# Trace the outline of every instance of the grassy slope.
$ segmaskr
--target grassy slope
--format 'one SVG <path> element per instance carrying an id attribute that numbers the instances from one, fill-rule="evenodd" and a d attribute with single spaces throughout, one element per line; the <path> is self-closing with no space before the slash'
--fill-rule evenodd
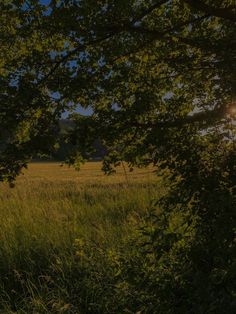
<path id="1" fill-rule="evenodd" d="M 80 172 L 75 172 L 72 168 L 62 167 L 56 163 L 36 163 L 31 165 L 26 173 L 18 179 L 15 189 L 11 189 L 4 185 L 0 186 L 0 219 L 1 223 L 0 234 L 0 307 L 4 313 L 11 313 L 10 309 L 18 313 L 78 313 L 79 309 L 74 306 L 81 301 L 73 302 L 71 294 L 74 287 L 68 288 L 66 283 L 73 272 L 71 267 L 76 263 L 74 259 L 78 251 L 78 246 L 85 242 L 91 243 L 95 252 L 90 252 L 92 256 L 96 255 L 96 250 L 107 251 L 117 251 L 122 244 L 123 238 L 126 238 L 135 231 L 142 220 L 151 201 L 161 190 L 161 185 L 156 176 L 152 173 L 152 169 L 140 170 L 125 174 L 122 168 L 118 169 L 117 174 L 110 176 L 106 176 L 100 171 L 101 163 L 88 163 L 83 166 Z M 49 272 L 56 273 L 55 277 L 59 278 L 60 283 L 55 284 L 55 280 L 48 276 Z M 69 285 L 79 285 L 78 280 L 73 279 Z M 83 291 L 83 296 L 88 292 Z"/>

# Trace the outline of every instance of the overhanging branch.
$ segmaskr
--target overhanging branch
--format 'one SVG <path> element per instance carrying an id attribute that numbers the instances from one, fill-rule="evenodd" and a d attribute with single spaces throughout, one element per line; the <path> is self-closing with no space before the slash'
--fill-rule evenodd
<path id="1" fill-rule="evenodd" d="M 153 121 L 152 123 L 142 124 L 137 123 L 136 126 L 139 127 L 152 128 L 156 129 L 167 128 L 176 128 L 183 127 L 187 125 L 198 123 L 198 124 L 203 126 L 203 125 L 208 127 L 213 125 L 218 121 L 222 119 L 226 116 L 226 112 L 227 106 L 225 105 L 221 105 L 223 106 L 217 108 L 213 110 L 204 111 L 200 112 L 180 118 L 168 121 Z"/>
<path id="2" fill-rule="evenodd" d="M 151 6 L 149 7 L 134 18 L 132 21 L 133 24 L 138 21 L 140 21 L 159 7 L 169 1 L 167 0 L 163 0 L 159 1 L 155 3 Z"/>
<path id="3" fill-rule="evenodd" d="M 212 16 L 220 17 L 221 18 L 235 22 L 236 20 L 236 6 L 232 7 L 233 6 L 226 8 L 217 8 L 209 5 L 200 0 L 182 0 L 190 6 L 196 9 L 211 15 Z"/>

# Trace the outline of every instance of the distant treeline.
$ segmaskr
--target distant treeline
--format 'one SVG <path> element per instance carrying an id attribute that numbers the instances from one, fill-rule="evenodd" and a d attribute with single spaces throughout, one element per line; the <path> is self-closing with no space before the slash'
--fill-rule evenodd
<path id="1" fill-rule="evenodd" d="M 59 147 L 52 153 L 49 156 L 39 157 L 34 158 L 37 160 L 49 160 L 64 161 L 74 148 L 74 147 L 71 143 L 67 143 L 62 139 L 59 143 Z M 106 150 L 99 139 L 97 139 L 94 143 L 94 147 L 95 151 L 89 159 L 94 160 L 100 160 L 105 156 L 106 152 Z M 67 119 L 63 119 L 59 121 L 59 127 L 57 131 L 56 132 L 64 133 L 64 134 L 70 130 L 73 129 L 73 121 Z"/>

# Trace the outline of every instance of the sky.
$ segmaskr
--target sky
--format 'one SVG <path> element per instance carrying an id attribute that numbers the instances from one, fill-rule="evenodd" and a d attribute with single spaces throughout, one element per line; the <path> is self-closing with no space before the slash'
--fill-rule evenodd
<path id="1" fill-rule="evenodd" d="M 51 0 L 40 0 L 40 3 L 44 5 L 46 5 L 50 4 Z"/>

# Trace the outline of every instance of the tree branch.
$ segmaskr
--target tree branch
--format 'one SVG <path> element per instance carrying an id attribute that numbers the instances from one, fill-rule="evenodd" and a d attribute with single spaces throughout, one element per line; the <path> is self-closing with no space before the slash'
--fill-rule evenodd
<path id="1" fill-rule="evenodd" d="M 217 8 L 209 5 L 200 0 L 182 0 L 190 6 L 196 9 L 211 15 L 212 16 L 220 17 L 221 18 L 235 22 L 236 20 L 236 6 L 233 7 L 233 6 L 226 8 Z"/>
<path id="2" fill-rule="evenodd" d="M 127 32 L 140 34 L 147 35 L 151 37 L 156 40 L 168 40 L 172 41 L 172 38 L 168 35 L 179 30 L 183 27 L 192 24 L 200 22 L 210 16 L 211 15 L 207 14 L 196 18 L 194 18 L 176 25 L 171 28 L 167 29 L 162 32 L 155 30 L 150 29 L 140 26 L 127 25 L 115 26 L 108 28 L 111 30 L 118 33 L 121 32 Z M 176 38 L 182 43 L 189 46 L 202 49 L 203 47 L 206 51 L 210 51 L 211 49 L 210 45 L 206 45 L 205 41 L 203 45 L 195 39 L 191 38 L 181 37 L 174 34 L 175 38 Z M 213 51 L 215 51 L 215 47 L 212 47 Z"/>
<path id="3" fill-rule="evenodd" d="M 83 49 L 92 45 L 95 45 L 113 36 L 114 34 L 109 33 L 107 36 L 100 38 L 99 38 L 96 40 L 83 44 L 80 45 L 82 46 L 77 47 L 74 49 L 68 52 L 67 54 L 57 61 L 55 63 L 52 69 L 39 81 L 39 85 L 40 85 L 46 81 L 60 66 L 62 64 L 63 64 L 68 61 L 68 59 Z"/>
<path id="4" fill-rule="evenodd" d="M 164 4 L 169 1 L 167 0 L 162 0 L 158 2 L 153 4 L 153 5 L 148 8 L 142 12 L 133 19 L 131 23 L 133 24 L 138 21 L 140 21 L 144 18 L 149 14 L 151 13 L 158 8 L 163 4 Z"/>
<path id="5" fill-rule="evenodd" d="M 168 39 L 167 35 L 171 33 L 175 32 L 188 25 L 200 22 L 210 16 L 211 15 L 207 14 L 196 18 L 194 18 L 190 20 L 182 22 L 172 27 L 162 31 L 162 32 L 155 30 L 150 29 L 140 26 L 135 26 L 131 23 L 123 25 L 117 26 L 117 25 L 109 27 L 105 28 L 111 31 L 115 34 L 113 35 L 123 32 L 137 33 L 151 36 L 157 39 L 163 40 L 164 39 Z"/>
<path id="6" fill-rule="evenodd" d="M 226 114 L 227 107 L 225 104 L 213 110 L 209 110 L 196 113 L 192 115 L 189 115 L 185 117 L 170 121 L 153 122 L 152 125 L 148 125 L 145 127 L 149 127 L 166 128 L 170 128 L 181 127 L 189 124 L 198 123 L 202 125 L 209 126 L 215 123 L 216 120 L 219 120 L 224 118 Z"/>

